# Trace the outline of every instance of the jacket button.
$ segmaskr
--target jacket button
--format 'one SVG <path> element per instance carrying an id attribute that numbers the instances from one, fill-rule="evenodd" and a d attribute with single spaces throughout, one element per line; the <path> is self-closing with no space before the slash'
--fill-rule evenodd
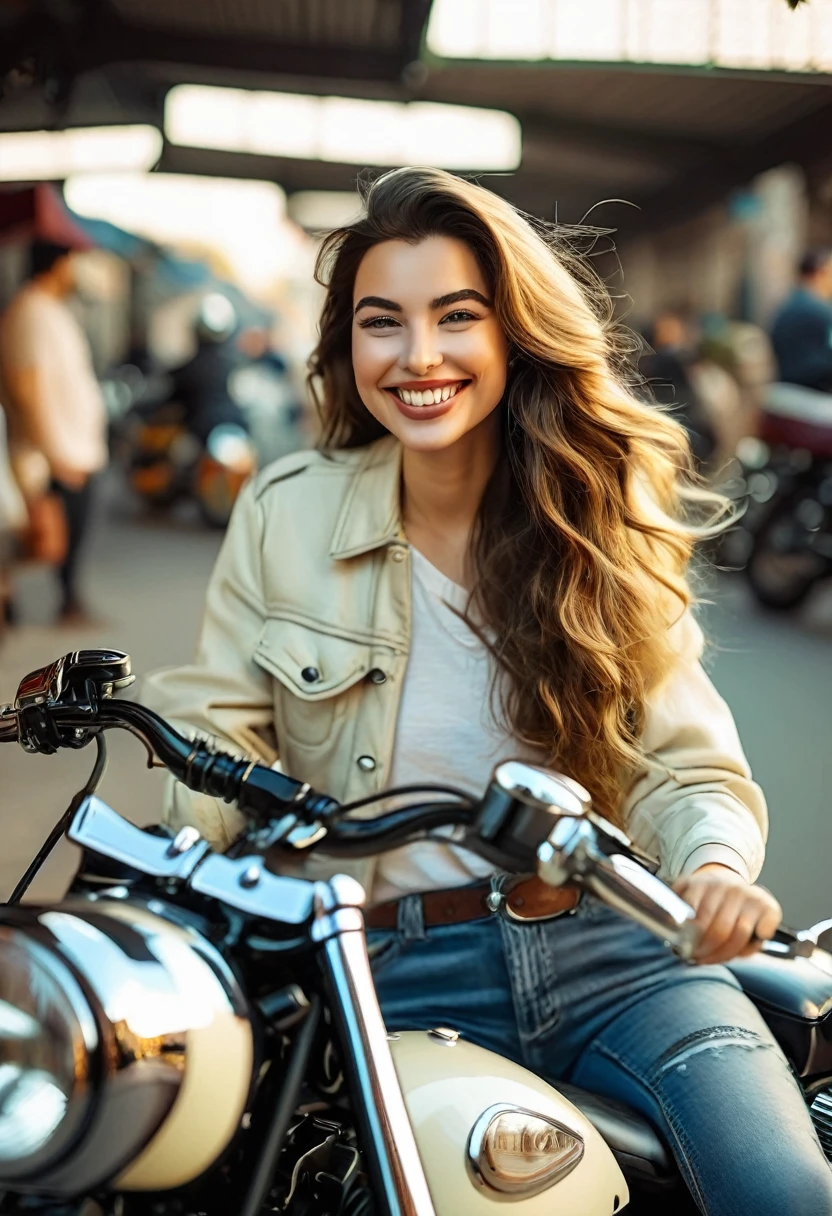
<path id="1" fill-rule="evenodd" d="M 310 666 L 303 669 L 301 672 L 302 679 L 308 683 L 314 683 L 320 679 L 320 674 L 317 668 Z"/>
<path id="2" fill-rule="evenodd" d="M 361 755 L 357 761 L 358 767 L 365 772 L 371 772 L 375 770 L 376 766 L 376 762 L 373 757 L 366 755 Z"/>
<path id="3" fill-rule="evenodd" d="M 387 677 L 385 672 L 378 668 L 373 668 L 368 674 L 368 679 L 374 684 L 382 684 L 386 681 Z"/>
<path id="4" fill-rule="evenodd" d="M 391 556 L 393 561 L 400 563 L 405 559 L 405 553 L 404 549 L 400 548 L 394 548 L 391 552 Z"/>

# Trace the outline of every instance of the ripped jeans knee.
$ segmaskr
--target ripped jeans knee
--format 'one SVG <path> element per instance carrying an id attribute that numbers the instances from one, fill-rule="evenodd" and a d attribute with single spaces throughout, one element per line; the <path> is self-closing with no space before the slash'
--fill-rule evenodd
<path id="1" fill-rule="evenodd" d="M 650 1118 L 664 1135 L 698 1207 L 710 1216 L 797 1216 L 832 1215 L 832 1170 L 820 1147 L 801 1088 L 767 1026 L 744 995 L 725 984 L 691 985 L 675 995 L 657 994 L 646 1022 L 647 1010 L 637 1007 L 605 1029 L 589 1048 L 574 1074 L 575 1083 L 623 1100 Z"/>

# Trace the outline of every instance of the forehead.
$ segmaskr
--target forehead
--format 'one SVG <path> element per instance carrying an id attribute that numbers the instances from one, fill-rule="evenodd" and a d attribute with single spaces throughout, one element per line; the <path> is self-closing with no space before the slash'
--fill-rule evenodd
<path id="1" fill-rule="evenodd" d="M 357 271 L 354 289 L 354 301 L 365 295 L 382 295 L 402 303 L 419 302 L 465 288 L 472 288 L 487 296 L 488 288 L 474 254 L 468 245 L 454 237 L 432 236 L 416 243 L 399 240 L 385 241 L 371 248 L 364 256 Z"/>

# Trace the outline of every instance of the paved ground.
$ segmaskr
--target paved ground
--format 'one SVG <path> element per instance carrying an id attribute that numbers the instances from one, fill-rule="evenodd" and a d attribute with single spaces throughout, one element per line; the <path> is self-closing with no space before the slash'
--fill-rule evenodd
<path id="1" fill-rule="evenodd" d="M 772 815 L 772 831 L 764 879 L 779 895 L 791 924 L 809 923 L 832 913 L 832 597 L 821 595 L 800 620 L 780 620 L 755 612 L 738 581 L 724 580 L 707 615 L 716 646 L 711 660 L 712 676 L 733 707 L 755 772 L 768 794 Z M 21 581 L 22 599 L 31 624 L 17 631 L 0 651 L 0 701 L 11 698 L 21 675 L 78 646 L 108 644 L 131 652 L 136 672 L 183 660 L 194 646 L 206 581 L 220 540 L 186 517 L 155 523 L 114 503 L 97 533 L 90 554 L 89 587 L 106 620 L 91 633 L 62 632 L 48 626 L 55 597 L 45 571 L 29 571 Z M 86 776 L 92 757 L 90 753 L 66 753 L 53 757 L 31 757 L 10 746 L 0 751 L 0 823 L 4 828 L 0 850 L 0 895 L 7 893 L 41 840 Z M 141 746 L 129 736 L 111 735 L 111 764 L 101 792 L 121 812 L 141 823 L 157 818 L 160 776 L 146 770 Z M 54 896 L 71 872 L 73 849 L 63 843 L 33 893 Z"/>

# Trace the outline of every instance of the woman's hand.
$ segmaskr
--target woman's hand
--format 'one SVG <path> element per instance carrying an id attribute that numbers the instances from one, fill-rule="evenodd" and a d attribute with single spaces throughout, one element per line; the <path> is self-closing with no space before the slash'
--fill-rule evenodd
<path id="1" fill-rule="evenodd" d="M 706 964 L 723 963 L 740 955 L 749 955 L 759 949 L 759 941 L 771 938 L 781 923 L 782 909 L 774 897 L 764 888 L 750 884 L 728 867 L 710 862 L 676 882 L 673 889 L 695 909 L 697 922 L 702 930 L 702 937 L 694 956 L 695 961 Z"/>

